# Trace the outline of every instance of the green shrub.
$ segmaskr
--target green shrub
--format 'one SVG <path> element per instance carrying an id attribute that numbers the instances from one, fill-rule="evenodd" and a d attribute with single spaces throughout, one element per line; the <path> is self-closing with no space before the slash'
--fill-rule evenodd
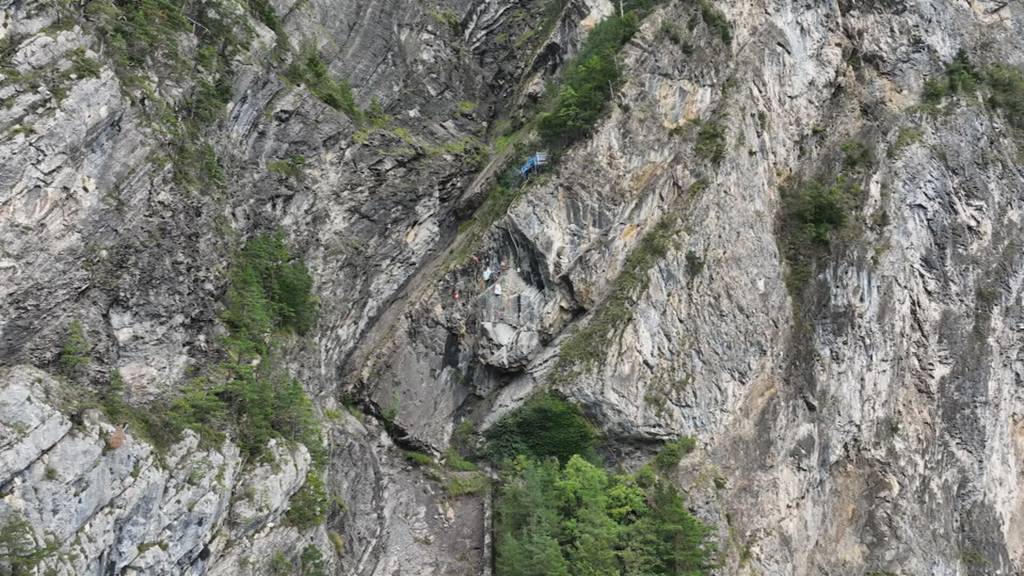
<path id="1" fill-rule="evenodd" d="M 259 346 L 275 328 L 289 330 L 304 335 L 316 321 L 317 303 L 311 295 L 312 280 L 304 263 L 292 256 L 285 243 L 283 233 L 257 235 L 247 243 L 230 273 L 232 282 L 227 295 L 227 308 L 223 318 L 232 331 L 232 338 L 248 340 Z"/>
<path id="2" fill-rule="evenodd" d="M 614 14 L 605 19 L 590 32 L 575 58 L 566 66 L 560 83 L 549 90 L 554 93 L 536 120 L 538 133 L 544 143 L 556 149 L 570 145 L 588 135 L 604 112 L 615 88 L 620 83 L 621 75 L 616 59 L 618 52 L 633 36 L 637 30 L 642 16 L 659 2 L 653 0 L 634 0 L 623 2 L 621 7 L 622 15 Z"/>
<path id="3" fill-rule="evenodd" d="M 91 360 L 90 355 L 91 347 L 86 338 L 81 322 L 76 318 L 69 325 L 67 334 L 60 354 L 59 361 L 61 372 L 65 377 L 72 379 L 80 378 Z"/>
<path id="4" fill-rule="evenodd" d="M 434 465 L 434 460 L 432 456 L 428 454 L 411 450 L 402 450 L 402 454 L 407 461 L 417 466 L 426 467 Z"/>
<path id="5" fill-rule="evenodd" d="M 80 48 L 70 52 L 71 67 L 70 72 L 81 78 L 97 78 L 100 74 L 101 66 L 99 62 L 86 56 L 84 50 Z"/>
<path id="6" fill-rule="evenodd" d="M 788 204 L 792 210 L 793 222 L 798 228 L 797 233 L 817 244 L 827 246 L 832 233 L 842 227 L 847 218 L 847 208 L 849 198 L 860 189 L 848 182 L 840 176 L 831 186 L 818 180 L 812 181 L 795 190 L 793 194 L 786 196 L 792 200 Z"/>
<path id="7" fill-rule="evenodd" d="M 495 508 L 496 576 L 575 574 L 629 575 L 636 574 L 676 574 L 696 576 L 710 573 L 712 547 L 707 541 L 709 530 L 687 511 L 677 490 L 668 483 L 654 479 L 646 487 L 631 476 L 612 476 L 576 455 L 562 468 L 552 459 L 539 462 L 524 457 L 518 458 L 498 493 Z"/>
<path id="8" fill-rule="evenodd" d="M 306 529 L 318 526 L 324 522 L 330 510 L 331 502 L 322 479 L 316 471 L 310 471 L 302 488 L 292 496 L 286 516 L 288 523 L 300 529 Z"/>
<path id="9" fill-rule="evenodd" d="M 365 115 L 356 102 L 350 86 L 346 80 L 337 81 L 331 78 L 326 64 L 319 53 L 314 48 L 306 48 L 286 70 L 285 77 L 298 84 L 303 84 L 319 99 L 333 109 L 344 112 L 351 119 L 356 122 L 364 121 Z"/>
<path id="10" fill-rule="evenodd" d="M 487 442 L 486 453 L 494 462 L 522 455 L 541 459 L 551 457 L 565 463 L 574 455 L 593 457 L 599 436 L 579 408 L 558 395 L 551 393 L 546 393 L 531 398 L 520 407 L 504 417 L 486 433 Z"/>
<path id="11" fill-rule="evenodd" d="M 301 572 L 301 576 L 327 576 L 327 568 L 326 563 L 320 550 L 315 545 L 307 545 L 303 550 L 300 556 Z"/>
<path id="12" fill-rule="evenodd" d="M 267 571 L 272 576 L 292 576 L 294 569 L 293 563 L 291 562 L 283 552 L 275 552 L 268 562 Z"/>
<path id="13" fill-rule="evenodd" d="M 0 525 L 0 569 L 5 568 L 10 576 L 28 576 L 36 574 L 37 565 L 57 550 L 57 545 L 51 542 L 41 545 L 36 540 L 32 527 L 25 518 L 16 511 L 5 517 Z"/>
<path id="14" fill-rule="evenodd" d="M 718 166 L 724 158 L 726 151 L 726 131 L 724 126 L 718 122 L 713 120 L 709 120 L 700 123 L 695 149 L 697 156 L 708 161 L 714 166 Z"/>
<path id="15" fill-rule="evenodd" d="M 445 488 L 448 494 L 453 497 L 458 497 L 471 494 L 476 494 L 486 491 L 488 484 L 488 480 L 486 476 L 478 472 L 451 475 L 445 482 Z"/>
<path id="16" fill-rule="evenodd" d="M 300 155 L 296 155 L 283 160 L 272 160 L 266 163 L 266 169 L 273 173 L 281 175 L 294 180 L 301 180 L 303 175 L 303 169 L 306 164 L 306 158 Z"/>
<path id="17" fill-rule="evenodd" d="M 715 8 L 709 0 L 699 0 L 699 4 L 701 16 L 711 33 L 717 36 L 726 46 L 731 45 L 732 41 L 732 28 L 731 24 L 721 11 Z"/>
<path id="18" fill-rule="evenodd" d="M 1018 67 L 1001 64 L 993 65 L 984 69 L 977 68 L 970 60 L 966 53 L 961 50 L 940 77 L 931 79 L 925 83 L 922 99 L 928 105 L 935 106 L 942 103 L 947 97 L 965 94 L 972 94 L 984 90 L 987 94 L 986 103 L 993 109 L 1003 113 L 1011 127 L 1024 137 L 1024 70 Z"/>
<path id="19" fill-rule="evenodd" d="M 637 17 L 632 12 L 624 17 L 610 16 L 597 25 L 588 36 L 576 57 L 567 67 L 555 96 L 545 111 L 537 116 L 537 126 L 541 139 L 550 146 L 561 147 L 571 144 L 589 134 L 611 98 L 611 91 L 620 81 L 620 72 L 616 60 L 617 52 L 633 35 L 637 28 Z"/>
<path id="20" fill-rule="evenodd" d="M 850 170 L 859 170 L 869 168 L 873 165 L 875 161 L 873 151 L 869 145 L 859 140 L 852 140 L 842 144 L 841 149 L 844 155 L 844 168 Z"/>
<path id="21" fill-rule="evenodd" d="M 231 283 L 227 295 L 227 307 L 222 316 L 230 332 L 223 342 L 227 358 L 190 382 L 180 395 L 164 405 L 154 405 L 148 410 L 133 410 L 123 400 L 123 382 L 115 371 L 110 385 L 100 399 L 111 420 L 134 422 L 157 447 L 164 447 L 176 440 L 185 428 L 197 431 L 207 446 L 222 441 L 227 432 L 233 432 L 236 442 L 247 457 L 262 458 L 269 439 L 278 438 L 305 444 L 317 466 L 325 464 L 326 454 L 314 408 L 299 382 L 280 367 L 270 346 L 277 331 L 305 332 L 315 320 L 316 304 L 310 293 L 312 282 L 304 265 L 293 258 L 284 244 L 282 234 L 257 236 L 245 246 L 230 272 Z"/>
<path id="22" fill-rule="evenodd" d="M 477 465 L 463 458 L 461 454 L 453 448 L 449 448 L 445 453 L 445 465 L 452 470 L 461 471 L 474 471 L 478 469 Z"/>
<path id="23" fill-rule="evenodd" d="M 658 453 L 655 458 L 654 462 L 656 467 L 661 470 L 666 471 L 672 469 L 678 464 L 682 457 L 692 452 L 696 447 L 696 441 L 693 437 L 685 436 L 673 441 L 666 443 Z"/>
<path id="24" fill-rule="evenodd" d="M 992 107 L 1003 112 L 1011 126 L 1019 131 L 1024 132 L 1024 70 L 1016 67 L 1005 65 L 996 65 L 988 70 L 986 76 L 987 84 L 991 93 L 988 101 Z"/>

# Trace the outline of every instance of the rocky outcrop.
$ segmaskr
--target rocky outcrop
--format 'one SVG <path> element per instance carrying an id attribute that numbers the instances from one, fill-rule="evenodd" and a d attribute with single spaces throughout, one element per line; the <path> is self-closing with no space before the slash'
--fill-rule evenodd
<path id="1" fill-rule="evenodd" d="M 943 112 L 919 108 L 922 84 L 963 48 L 980 60 L 1021 62 L 1020 19 L 1007 6 L 877 5 L 858 3 L 798 8 L 785 3 L 722 6 L 733 25 L 734 40 L 729 53 L 700 25 L 676 43 L 665 28 L 694 18 L 694 6 L 668 7 L 656 12 L 621 58 L 630 75 L 610 116 L 588 141 L 565 154 L 555 174 L 528 189 L 466 265 L 452 267 L 459 298 L 423 285 L 367 380 L 381 399 L 393 396 L 414 407 L 397 418 L 415 436 L 444 447 L 454 420 L 467 416 L 488 425 L 538 387 L 554 385 L 581 404 L 618 444 L 618 457 L 629 460 L 632 447 L 687 433 L 699 438 L 703 448 L 679 477 L 695 506 L 720 527 L 725 573 L 855 573 L 1014 574 L 1022 569 L 1019 498 L 1022 403 L 1012 364 L 1018 340 L 1012 331 L 1016 297 L 1015 205 L 1024 190 L 1017 141 L 1001 116 L 968 97 Z M 853 140 L 874 155 L 846 232 L 814 266 L 810 286 L 794 291 L 783 249 L 787 229 L 779 227 L 779 189 L 832 171 L 836 151 Z M 648 271 L 633 306 L 607 334 L 586 332 L 601 314 L 629 255 L 666 215 L 676 220 L 669 253 Z M 698 131 L 688 120 L 714 121 L 724 127 L 728 149 L 718 165 L 697 149 Z M 564 380 L 557 359 L 584 335 L 596 356 Z M 484 268 L 503 271 L 497 282 L 482 282 Z"/>
<path id="2" fill-rule="evenodd" d="M 539 388 L 554 387 L 582 405 L 609 438 L 609 460 L 633 467 L 661 441 L 686 433 L 700 440 L 675 477 L 702 518 L 717 527 L 722 574 L 1015 574 L 1024 570 L 1024 394 L 1018 377 L 1022 172 L 1019 138 L 982 97 L 962 96 L 937 108 L 920 106 L 923 86 L 963 49 L 979 63 L 1024 64 L 1024 8 L 1018 2 L 864 1 L 806 4 L 780 0 L 715 2 L 729 24 L 710 18 L 711 2 L 669 2 L 654 10 L 619 56 L 625 81 L 591 138 L 563 152 L 555 168 L 524 186 L 509 211 L 480 233 L 459 233 L 458 226 L 481 203 L 495 172 L 519 152 L 488 145 L 507 121 L 524 118 L 591 26 L 617 8 L 608 1 L 452 0 L 271 2 L 281 26 L 234 2 L 210 2 L 209 9 L 252 31 L 230 53 L 229 97 L 217 120 L 196 137 L 223 176 L 182 184 L 173 138 L 157 112 L 183 109 L 201 76 L 152 68 L 148 93 L 118 69 L 91 13 L 61 11 L 47 3 L 0 3 L 0 522 L 25 522 L 43 555 L 36 568 L 62 574 L 258 574 L 317 549 L 328 572 L 350 574 L 477 574 L 489 570 L 485 504 L 480 496 L 452 497 L 428 470 L 409 463 L 395 443 L 440 454 L 461 421 L 485 428 Z M 275 442 L 267 462 L 245 462 L 231 441 L 208 447 L 191 433 L 161 455 L 134 430 L 65 401 L 78 385 L 100 390 L 116 368 L 136 409 L 176 394 L 196 368 L 217 360 L 225 270 L 243 237 L 280 227 L 312 270 L 321 316 L 311 335 L 281 342 L 283 361 L 316 401 L 330 449 L 324 479 L 335 504 L 324 526 L 301 531 L 284 516 L 312 465 L 305 449 Z M 841 232 L 811 259 L 803 282 L 796 281 L 780 189 L 839 174 L 850 141 L 868 152 Z M 315 53 L 336 87 L 348 82 L 358 110 L 333 108 L 287 68 Z M 80 384 L 54 375 L 71 321 L 81 322 L 89 349 Z M 195 29 L 177 43 L 185 61 L 199 59 Z M 352 415 L 337 403 L 343 394 L 370 415 Z M 653 237 L 664 245 L 643 259 Z"/>

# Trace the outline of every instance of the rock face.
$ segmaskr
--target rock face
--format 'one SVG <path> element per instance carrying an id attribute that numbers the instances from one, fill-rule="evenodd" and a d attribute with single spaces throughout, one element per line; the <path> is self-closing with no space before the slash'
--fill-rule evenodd
<path id="1" fill-rule="evenodd" d="M 478 233 L 458 229 L 482 201 L 495 170 L 521 150 L 496 146 L 502 123 L 523 117 L 593 25 L 616 9 L 606 0 L 509 0 L 272 2 L 279 26 L 240 3 L 219 0 L 206 6 L 248 32 L 230 57 L 229 96 L 217 120 L 199 131 L 222 178 L 183 178 L 175 142 L 158 118 L 163 105 L 180 114 L 202 78 L 148 66 L 150 93 L 123 74 L 98 28 L 98 13 L 60 11 L 49 3 L 0 3 L 0 523 L 20 529 L 41 554 L 31 569 L 40 574 L 267 574 L 310 569 L 304 550 L 317 550 L 325 573 L 368 575 L 490 573 L 487 498 L 449 495 L 432 467 L 411 464 L 398 446 L 442 454 L 462 421 L 484 429 L 539 388 L 554 387 L 583 406 L 609 439 L 609 457 L 632 467 L 664 439 L 693 434 L 701 446 L 676 473 L 692 507 L 717 530 L 722 574 L 1024 574 L 1024 385 L 1020 384 L 1024 146 L 1005 116 L 976 93 L 923 107 L 921 91 L 962 50 L 978 64 L 1024 65 L 1024 4 L 1017 2 L 731 0 L 713 3 L 729 22 L 728 35 L 711 23 L 706 2 L 666 2 L 652 12 L 619 56 L 624 82 L 592 136 L 564 152 L 554 168 L 522 187 L 510 210 Z M 323 526 L 300 530 L 284 516 L 313 463 L 306 449 L 275 441 L 266 462 L 246 462 L 231 440 L 210 447 L 191 432 L 161 455 L 129 427 L 119 448 L 109 441 L 122 423 L 68 401 L 80 384 L 100 391 L 116 368 L 135 408 L 178 393 L 196 368 L 216 360 L 223 327 L 218 319 L 233 251 L 254 232 L 281 229 L 311 269 L 321 313 L 313 334 L 288 341 L 282 353 L 321 414 L 330 457 L 322 475 L 334 509 Z M 794 231 L 780 191 L 844 172 L 860 187 L 829 247 L 798 264 L 788 247 Z M 296 81 L 287 67 L 315 53 L 336 83 L 347 79 L 358 110 L 326 104 L 314 80 Z M 73 320 L 82 325 L 89 355 L 76 384 L 62 373 L 59 357 Z M 655 234 L 666 243 L 651 265 L 636 266 Z M 178 42 L 186 60 L 200 55 L 195 28 Z M 721 150 L 709 152 L 708 125 L 722 128 Z M 636 279 L 624 309 L 619 298 L 624 275 Z M 341 409 L 341 397 L 355 398 L 368 417 Z M 849 169 L 851 150 L 866 150 L 863 165 Z"/>

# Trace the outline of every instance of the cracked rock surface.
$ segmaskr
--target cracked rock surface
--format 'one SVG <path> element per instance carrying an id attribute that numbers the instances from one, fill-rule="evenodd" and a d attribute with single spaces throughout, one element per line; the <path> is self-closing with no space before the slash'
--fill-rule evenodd
<path id="1" fill-rule="evenodd" d="M 146 99 L 128 87 L 88 20 L 63 17 L 50 2 L 0 0 L 0 520 L 23 519 L 36 546 L 47 550 L 37 574 L 269 574 L 277 556 L 320 550 L 327 573 L 371 576 L 491 574 L 488 495 L 451 496 L 430 466 L 418 466 L 402 450 L 443 454 L 462 421 L 484 430 L 539 389 L 554 388 L 581 405 L 608 440 L 608 460 L 630 468 L 649 458 L 662 441 L 692 434 L 699 444 L 674 473 L 690 507 L 716 530 L 720 575 L 919 574 L 958 576 L 1024 574 L 1024 393 L 1022 355 L 1024 145 L 1003 114 L 979 95 L 957 96 L 936 109 L 921 105 L 924 86 L 963 50 L 979 64 L 1024 65 L 1024 3 L 1018 1 L 723 0 L 715 3 L 732 26 L 729 44 L 703 20 L 696 2 L 665 2 L 649 14 L 619 56 L 624 82 L 590 137 L 563 152 L 554 167 L 522 188 L 509 210 L 475 236 L 459 230 L 487 193 L 489 177 L 514 151 L 493 145 L 502 123 L 525 116 L 595 23 L 616 10 L 607 0 L 571 0 L 547 23 L 541 0 L 274 0 L 282 30 L 270 30 L 242 4 L 222 0 L 251 32 L 234 57 L 223 118 L 203 131 L 225 178 L 190 189 L 177 181 L 165 134 L 154 120 L 155 101 L 182 102 L 193 86 L 167 82 Z M 123 378 L 128 402 L 139 410 L 181 392 L 197 368 L 216 360 L 228 268 L 246 237 L 280 229 L 310 269 L 321 314 L 310 335 L 287 339 L 280 354 L 315 403 L 328 449 L 324 486 L 336 506 L 324 525 L 302 530 L 287 522 L 288 505 L 314 464 L 306 448 L 273 440 L 267 461 L 248 461 L 230 438 L 211 445 L 190 432 L 163 453 L 100 410 L 67 402 L 81 384 L 101 391 L 115 369 Z M 804 283 L 795 289 L 781 189 L 837 174 L 850 141 L 871 151 L 843 229 L 812 261 Z M 288 79 L 280 54 L 316 50 L 332 78 L 347 80 L 359 109 L 386 115 L 374 125 L 323 103 L 309 87 Z M 60 351 L 75 320 L 89 343 L 89 363 L 77 384 L 61 372 Z M 668 230 L 667 248 L 649 268 L 630 268 L 650 235 Z M 723 128 L 725 148 L 715 161 L 698 146 L 700 127 L 710 121 Z M 639 279 L 624 311 L 614 296 L 625 273 Z M 575 362 L 572 343 L 589 336 L 587 358 Z M 586 327 L 616 317 L 614 329 L 594 336 Z M 99 65 L 84 75 L 72 63 L 85 57 Z M 298 173 L 279 168 L 301 156 Z M 356 396 L 362 413 L 341 405 Z"/>

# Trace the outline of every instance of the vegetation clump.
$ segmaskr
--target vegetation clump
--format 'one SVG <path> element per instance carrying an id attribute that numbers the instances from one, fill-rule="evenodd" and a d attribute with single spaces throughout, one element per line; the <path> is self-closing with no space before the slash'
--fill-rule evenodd
<path id="1" fill-rule="evenodd" d="M 578 407 L 553 392 L 533 397 L 516 410 L 503 418 L 485 434 L 487 441 L 486 454 L 492 461 L 500 461 L 522 455 L 537 459 L 553 458 L 563 463 L 578 454 L 591 457 L 595 454 L 598 438 L 597 433 Z"/>
<path id="2" fill-rule="evenodd" d="M 721 11 L 714 7 L 710 0 L 699 0 L 699 5 L 701 17 L 708 28 L 716 36 L 727 46 L 731 45 L 732 41 L 732 25 Z"/>
<path id="3" fill-rule="evenodd" d="M 100 394 L 101 404 L 111 421 L 131 423 L 158 448 L 165 448 L 178 439 L 185 428 L 197 432 L 207 445 L 219 442 L 230 432 L 246 457 L 257 459 L 264 457 L 267 444 L 274 437 L 305 444 L 318 467 L 326 461 L 326 451 L 321 440 L 319 423 L 312 404 L 299 382 L 287 374 L 277 361 L 273 345 L 281 334 L 304 333 L 315 323 L 317 307 L 311 292 L 312 281 L 304 265 L 290 254 L 280 233 L 256 236 L 246 244 L 230 272 L 231 283 L 228 290 L 223 318 L 229 332 L 223 341 L 224 359 L 193 380 L 178 397 L 163 405 L 144 411 L 133 409 L 124 399 L 124 385 L 119 373 L 113 372 L 108 388 Z"/>
<path id="4" fill-rule="evenodd" d="M 44 545 L 39 544 L 28 521 L 18 513 L 12 513 L 0 523 L 0 572 L 14 576 L 28 576 L 36 573 L 37 565 L 55 552 L 58 547 L 56 543 L 48 542 Z"/>
<path id="5" fill-rule="evenodd" d="M 550 147 L 563 148 L 587 136 L 603 113 L 621 79 L 621 73 L 616 60 L 618 52 L 635 34 L 643 16 L 656 4 L 658 0 L 623 0 L 620 7 L 620 14 L 614 14 L 605 19 L 590 32 L 576 57 L 566 68 L 553 97 L 537 118 L 537 129 L 542 141 Z"/>
<path id="6" fill-rule="evenodd" d="M 324 522 L 330 510 L 332 502 L 328 494 L 322 478 L 316 471 L 310 471 L 307 475 L 305 483 L 291 498 L 286 516 L 288 523 L 300 529 L 306 529 L 318 526 Z"/>
<path id="7" fill-rule="evenodd" d="M 696 439 L 689 436 L 684 436 L 673 441 L 666 443 L 658 453 L 655 458 L 654 463 L 657 468 L 664 471 L 674 468 L 680 461 L 682 457 L 692 452 L 696 447 Z"/>
<path id="8" fill-rule="evenodd" d="M 81 322 L 76 318 L 70 323 L 60 355 L 59 360 L 61 373 L 66 377 L 73 380 L 81 377 L 90 360 L 90 346 L 86 338 Z"/>
<path id="9" fill-rule="evenodd" d="M 276 160 L 267 163 L 267 170 L 287 178 L 298 181 L 302 180 L 304 173 L 303 171 L 306 163 L 305 157 L 301 155 L 294 155 L 286 159 Z"/>
<path id="10" fill-rule="evenodd" d="M 1001 111 L 1012 128 L 1020 132 L 1024 132 L 1024 70 L 1018 67 L 1002 64 L 993 65 L 986 68 L 979 68 L 970 59 L 965 51 L 960 51 L 940 77 L 926 81 L 922 97 L 926 105 L 938 106 L 948 98 L 963 95 L 971 95 L 982 91 L 986 93 L 988 105 L 995 110 Z"/>
<path id="11" fill-rule="evenodd" d="M 611 475 L 579 456 L 572 456 L 562 468 L 554 458 L 536 460 L 521 456 L 512 463 L 498 495 L 495 518 L 496 574 L 500 576 L 605 575 L 655 574 L 697 576 L 710 573 L 712 547 L 708 540 L 709 530 L 687 510 L 679 493 L 671 484 L 652 475 Z"/>
<path id="12" fill-rule="evenodd" d="M 709 161 L 712 165 L 717 166 L 721 163 L 725 156 L 726 150 L 726 133 L 725 128 L 721 123 L 712 120 L 700 122 L 700 127 L 698 131 L 695 151 L 698 157 Z"/>
<path id="13" fill-rule="evenodd" d="M 783 252 L 789 263 L 790 267 L 787 281 L 791 290 L 798 290 L 805 285 L 810 276 L 815 260 L 828 255 L 833 241 L 848 223 L 850 214 L 855 210 L 863 195 L 860 184 L 876 163 L 875 150 L 864 140 L 851 140 L 840 147 L 842 154 L 837 170 L 831 175 L 822 175 L 782 187 L 780 191 L 783 206 L 780 214 L 779 229 Z"/>
<path id="14" fill-rule="evenodd" d="M 348 82 L 344 80 L 336 80 L 330 77 L 327 66 L 318 51 L 312 48 L 307 48 L 304 53 L 298 56 L 285 73 L 285 77 L 294 83 L 303 84 L 318 98 L 330 107 L 343 112 L 356 122 L 361 122 L 365 117 L 365 113 L 359 108 Z"/>

